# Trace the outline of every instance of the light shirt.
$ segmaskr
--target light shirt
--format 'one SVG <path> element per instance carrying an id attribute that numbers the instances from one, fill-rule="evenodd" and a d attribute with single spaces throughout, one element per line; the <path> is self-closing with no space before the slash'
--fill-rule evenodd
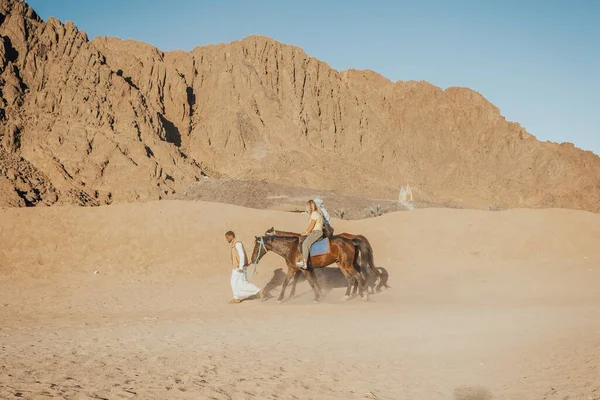
<path id="1" fill-rule="evenodd" d="M 235 247 L 238 252 L 239 256 L 239 268 L 242 269 L 244 268 L 245 264 L 245 256 L 242 243 L 240 242 L 236 242 Z"/>
<path id="2" fill-rule="evenodd" d="M 313 211 L 311 215 L 311 220 L 315 220 L 316 221 L 313 231 L 318 230 L 322 231 L 323 229 L 323 217 L 320 212 L 316 211 Z"/>

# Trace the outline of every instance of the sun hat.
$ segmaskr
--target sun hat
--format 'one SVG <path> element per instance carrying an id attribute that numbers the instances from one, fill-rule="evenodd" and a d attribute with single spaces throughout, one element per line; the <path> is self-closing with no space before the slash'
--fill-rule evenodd
<path id="1" fill-rule="evenodd" d="M 322 206 L 324 202 L 323 201 L 323 200 L 319 198 L 315 198 L 314 201 L 317 206 Z"/>

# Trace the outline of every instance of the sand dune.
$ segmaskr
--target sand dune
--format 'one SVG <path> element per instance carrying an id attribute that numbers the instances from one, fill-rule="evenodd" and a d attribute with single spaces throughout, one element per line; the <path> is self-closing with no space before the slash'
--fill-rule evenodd
<path id="1" fill-rule="evenodd" d="M 335 221 L 337 230 L 365 233 L 374 245 L 377 265 L 389 271 L 391 289 L 371 297 L 371 302 L 340 302 L 343 289 L 333 288 L 321 304 L 312 304 L 312 293 L 305 281 L 299 284 L 298 297 L 279 305 L 272 300 L 229 305 L 229 254 L 222 233 L 233 228 L 250 248 L 254 237 L 273 225 L 282 229 L 300 231 L 307 222 L 299 215 L 202 202 L 166 201 L 142 204 L 124 204 L 95 208 L 58 207 L 27 209 L 0 209 L 0 398 L 62 398 L 325 399 L 381 398 L 389 399 L 600 399 L 600 318 L 600 248 L 600 215 L 568 210 L 515 210 L 500 212 L 431 209 L 395 213 L 363 221 Z M 271 253 L 264 258 L 252 280 L 262 286 L 281 275 L 282 260 Z"/>

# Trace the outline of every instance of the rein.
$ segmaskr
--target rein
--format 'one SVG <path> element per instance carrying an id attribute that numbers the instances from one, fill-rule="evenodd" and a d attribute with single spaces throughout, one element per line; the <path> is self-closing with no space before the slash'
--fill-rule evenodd
<path id="1" fill-rule="evenodd" d="M 266 254 L 268 251 L 265 246 L 263 237 L 260 237 L 259 241 L 260 245 L 259 249 L 258 250 L 257 256 L 254 262 L 253 263 L 254 268 L 252 272 L 249 274 L 253 275 L 258 273 L 257 270 L 257 265 L 260 259 L 261 252 L 264 248 Z M 248 271 L 244 268 L 244 272 L 246 276 L 248 275 Z"/>

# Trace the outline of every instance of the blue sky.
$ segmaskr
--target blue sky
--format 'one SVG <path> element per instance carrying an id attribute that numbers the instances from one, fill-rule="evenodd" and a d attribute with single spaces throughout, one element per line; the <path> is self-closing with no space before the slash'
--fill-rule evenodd
<path id="1" fill-rule="evenodd" d="M 600 0 L 434 0 L 360 1 L 306 0 L 301 2 L 265 0 L 244 1 L 160 0 L 28 0 L 30 4 L 44 20 L 53 15 L 62 21 L 71 20 L 91 37 L 108 35 L 145 41 L 166 51 L 176 49 L 190 50 L 196 46 L 234 41 L 252 34 L 261 34 L 302 48 L 309 54 L 340 70 L 351 68 L 375 70 L 392 80 L 425 80 L 442 87 L 463 86 L 476 90 L 497 106 L 508 120 L 519 122 L 541 141 L 570 142 L 581 148 L 600 154 Z"/>

